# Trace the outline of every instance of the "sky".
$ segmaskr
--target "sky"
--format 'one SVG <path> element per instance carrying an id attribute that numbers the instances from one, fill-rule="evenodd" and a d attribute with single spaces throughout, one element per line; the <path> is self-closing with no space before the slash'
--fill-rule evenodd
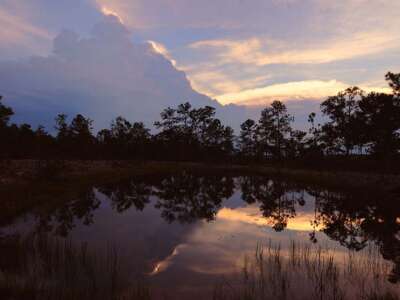
<path id="1" fill-rule="evenodd" d="M 222 119 L 237 127 L 239 122 L 255 115 L 274 99 L 284 101 L 297 119 L 304 120 L 310 109 L 315 110 L 323 99 L 354 84 L 368 91 L 389 91 L 384 76 L 387 71 L 400 72 L 400 1 L 384 0 L 167 0 L 0 0 L 0 91 L 19 112 L 18 121 L 49 123 L 55 112 L 61 110 L 73 114 L 80 110 L 88 114 L 102 126 L 110 121 L 110 114 L 124 114 L 151 123 L 163 107 L 189 101 L 196 105 L 212 105 L 216 107 Z"/>

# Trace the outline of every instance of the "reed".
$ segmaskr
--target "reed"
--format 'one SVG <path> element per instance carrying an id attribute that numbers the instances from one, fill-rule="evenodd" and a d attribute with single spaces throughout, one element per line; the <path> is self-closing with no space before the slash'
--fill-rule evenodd
<path id="1" fill-rule="evenodd" d="M 355 299 L 370 300 L 398 300 L 400 293 L 400 287 L 388 282 L 387 277 L 391 269 L 390 263 L 382 260 L 378 249 L 372 245 L 363 255 L 356 255 L 349 251 L 344 255 L 325 248 L 292 242 L 288 250 L 282 250 L 280 246 L 269 243 L 263 246 L 258 246 L 253 256 L 246 256 L 243 261 L 243 267 L 239 277 L 229 282 L 217 285 L 214 290 L 213 300 L 252 300 L 271 299 L 282 300 L 287 299 L 298 300 L 351 300 Z"/>
<path id="2" fill-rule="evenodd" d="M 388 281 L 392 263 L 382 260 L 378 247 L 371 246 L 361 254 L 348 251 L 339 252 L 319 246 L 292 242 L 287 249 L 270 241 L 264 245 L 259 244 L 253 253 L 244 257 L 242 267 L 235 278 L 225 279 L 223 283 L 216 285 L 209 299 L 218 300 L 259 300 L 263 299 L 286 300 L 351 300 L 355 299 L 368 300 L 399 300 L 400 286 L 392 284 Z M 145 300 L 152 299 L 151 288 L 144 278 L 129 280 L 130 276 L 123 268 L 118 250 L 115 246 L 110 245 L 102 252 L 92 252 L 85 243 L 77 245 L 68 240 L 64 240 L 43 234 L 36 234 L 22 238 L 14 236 L 0 238 L 0 246 L 2 254 L 0 258 L 0 299 L 37 300 L 67 300 L 84 299 L 117 300 Z"/>
<path id="3" fill-rule="evenodd" d="M 0 299 L 31 299 L 29 300 L 56 299 L 61 300 L 84 299 L 102 299 L 123 300 L 150 299 L 150 292 L 144 281 L 131 282 L 127 280 L 128 276 L 123 272 L 117 248 L 109 245 L 103 253 L 91 253 L 85 243 L 78 246 L 72 244 L 71 240 L 63 240 L 41 234 L 28 236 L 22 239 L 17 237 L 10 237 L 2 241 L 2 252 L 5 258 L 0 265 Z"/>

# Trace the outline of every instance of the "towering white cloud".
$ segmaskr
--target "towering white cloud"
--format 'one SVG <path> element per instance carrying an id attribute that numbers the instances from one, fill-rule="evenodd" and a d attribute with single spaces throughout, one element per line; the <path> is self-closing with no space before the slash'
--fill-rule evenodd
<path id="1" fill-rule="evenodd" d="M 177 70 L 168 58 L 164 56 L 158 47 L 153 43 L 134 44 L 131 40 L 131 34 L 116 17 L 106 16 L 103 21 L 95 26 L 89 38 L 81 38 L 73 31 L 64 31 L 55 38 L 53 53 L 45 58 L 36 56 L 24 61 L 0 63 L 0 94 L 4 95 L 10 105 L 15 108 L 17 121 L 48 125 L 52 123 L 55 114 L 62 112 L 69 114 L 82 113 L 94 119 L 97 128 L 107 126 L 113 117 L 121 115 L 129 119 L 144 121 L 149 125 L 159 118 L 160 111 L 168 106 L 175 106 L 186 101 L 190 102 L 195 106 L 211 105 L 218 108 L 222 113 L 231 108 L 224 108 L 217 102 L 193 90 L 184 72 Z M 235 116 L 244 111 L 236 107 Z"/>

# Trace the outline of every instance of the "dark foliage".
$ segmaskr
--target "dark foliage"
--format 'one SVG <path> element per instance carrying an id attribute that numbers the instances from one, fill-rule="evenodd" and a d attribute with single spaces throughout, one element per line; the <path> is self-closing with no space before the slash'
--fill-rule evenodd
<path id="1" fill-rule="evenodd" d="M 400 74 L 389 73 L 385 76 L 389 86 L 393 89 L 393 93 L 387 94 L 373 92 L 368 94 L 356 87 L 352 87 L 329 98 L 321 103 L 321 112 L 327 121 L 323 124 L 315 124 L 316 113 L 311 113 L 308 120 L 310 127 L 307 133 L 292 128 L 293 117 L 289 114 L 285 105 L 279 101 L 275 101 L 263 110 L 258 122 L 250 119 L 241 124 L 241 131 L 236 139 L 231 127 L 223 125 L 215 116 L 215 109 L 209 106 L 194 108 L 188 103 L 184 103 L 175 108 L 167 107 L 160 115 L 160 120 L 153 124 L 158 131 L 154 134 L 140 122 L 132 123 L 122 117 L 117 117 L 112 123 L 109 129 L 100 130 L 95 137 L 93 131 L 92 120 L 79 114 L 74 117 L 70 122 L 65 114 L 59 114 L 55 120 L 56 136 L 50 135 L 40 125 L 36 130 L 27 124 L 16 125 L 9 122 L 14 110 L 2 104 L 0 97 L 0 159 L 90 159 L 204 161 L 227 162 L 234 160 L 241 162 L 250 162 L 270 160 L 279 162 L 288 161 L 304 161 L 315 162 L 322 161 L 324 157 L 338 157 L 363 156 L 388 162 L 398 158 L 400 147 Z"/>

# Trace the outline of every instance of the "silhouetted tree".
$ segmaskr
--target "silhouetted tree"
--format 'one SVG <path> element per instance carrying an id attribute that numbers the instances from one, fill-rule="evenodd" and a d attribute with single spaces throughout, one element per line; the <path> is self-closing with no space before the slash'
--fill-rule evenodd
<path id="1" fill-rule="evenodd" d="M 237 158 L 244 161 L 272 159 L 276 161 L 291 160 L 302 160 L 316 165 L 327 162 L 339 154 L 355 154 L 367 157 L 385 159 L 385 166 L 390 166 L 398 157 L 400 145 L 400 74 L 388 72 L 385 77 L 393 91 L 393 94 L 375 93 L 366 94 L 357 87 L 351 87 L 329 98 L 321 104 L 322 113 L 329 120 L 323 124 L 315 124 L 316 113 L 310 113 L 308 120 L 310 127 L 308 133 L 298 130 L 292 129 L 291 124 L 294 120 L 283 103 L 279 101 L 275 101 L 263 110 L 257 123 L 250 119 L 242 123 L 239 136 L 235 137 L 233 129 L 223 124 L 215 115 L 215 108 L 208 106 L 194 108 L 187 101 L 174 108 L 169 107 L 161 112 L 159 121 L 154 123 L 158 132 L 152 135 L 142 122 L 131 122 L 122 117 L 117 117 L 111 124 L 110 128 L 99 130 L 97 136 L 93 136 L 92 120 L 79 114 L 69 123 L 66 114 L 59 114 L 56 118 L 55 137 L 46 132 L 42 126 L 35 130 L 28 124 L 9 124 L 14 110 L 2 104 L 0 96 L 0 158 L 24 158 L 101 159 L 145 159 L 191 161 L 231 161 Z"/>
<path id="2" fill-rule="evenodd" d="M 93 146 L 95 142 L 92 133 L 93 128 L 92 125 L 93 121 L 91 119 L 83 117 L 80 113 L 71 121 L 68 131 L 69 131 L 69 139 L 71 140 L 73 152 L 77 158 L 85 158 L 87 159 L 93 156 L 93 153 L 90 152 L 93 151 Z"/>
<path id="3" fill-rule="evenodd" d="M 11 116 L 15 113 L 13 111 L 11 108 L 4 105 L 3 106 L 2 99 L 4 97 L 0 96 L 0 128 L 3 128 L 7 126 Z"/>
<path id="4" fill-rule="evenodd" d="M 249 119 L 240 125 L 241 129 L 239 137 L 239 149 L 241 156 L 247 159 L 252 159 L 256 157 L 257 155 L 257 125 L 255 121 L 251 119 Z"/>
<path id="5" fill-rule="evenodd" d="M 395 96 L 400 96 L 400 73 L 394 74 L 396 73 L 388 72 L 385 77 L 388 82 L 390 87 L 393 89 L 393 92 Z"/>
<path id="6" fill-rule="evenodd" d="M 2 96 L 0 96 L 0 138 L 1 142 L 0 153 L 0 158 L 6 158 L 10 152 L 10 146 L 14 144 L 12 144 L 13 140 L 10 135 L 10 131 L 8 127 L 8 125 L 10 118 L 14 113 L 12 109 L 10 107 L 3 105 L 2 100 Z"/>
<path id="7" fill-rule="evenodd" d="M 35 131 L 34 132 L 35 142 L 33 146 L 34 146 L 34 157 L 36 157 L 40 159 L 47 159 L 54 155 L 54 138 L 46 131 L 44 127 L 39 125 Z"/>
<path id="8" fill-rule="evenodd" d="M 349 155 L 355 146 L 359 144 L 359 133 L 357 123 L 358 102 L 360 101 L 364 92 L 357 87 L 352 87 L 340 92 L 335 96 L 330 97 L 321 104 L 322 113 L 329 118 L 329 122 L 322 126 L 323 137 L 329 150 L 337 153 L 344 151 L 347 156 Z"/>
<path id="9" fill-rule="evenodd" d="M 376 93 L 370 93 L 361 100 L 359 105 L 360 109 L 359 120 L 364 125 L 362 133 L 365 137 L 364 139 L 370 146 L 371 152 L 375 155 L 381 158 L 390 158 L 397 154 L 400 146 L 399 132 L 400 128 L 400 99 L 388 94 Z"/>
<path id="10" fill-rule="evenodd" d="M 292 130 L 289 137 L 286 142 L 286 154 L 289 159 L 296 159 L 301 157 L 305 154 L 305 150 L 306 142 L 305 138 L 307 134 L 306 132 L 299 130 Z"/>
<path id="11" fill-rule="evenodd" d="M 203 159 L 222 159 L 223 156 L 230 155 L 233 150 L 233 130 L 229 127 L 225 127 L 219 120 L 215 118 L 215 108 L 207 106 L 196 109 L 192 108 L 189 103 L 180 104 L 177 109 L 169 108 L 165 109 L 161 114 L 161 120 L 156 122 L 155 125 L 160 131 L 155 138 L 157 142 L 161 147 L 166 155 L 170 157 L 179 157 L 184 160 L 190 159 L 194 160 Z"/>
<path id="12" fill-rule="evenodd" d="M 266 108 L 262 111 L 260 119 L 258 125 L 258 136 L 259 144 L 264 154 L 268 157 L 272 157 L 278 159 L 282 159 L 285 154 L 285 146 L 288 136 L 291 131 L 290 123 L 293 121 L 293 117 L 289 114 L 288 114 L 286 106 L 282 102 L 278 101 L 274 101 L 271 106 Z"/>
<path id="13" fill-rule="evenodd" d="M 111 124 L 111 130 L 105 129 L 99 131 L 97 138 L 100 146 L 107 155 L 107 156 L 121 159 L 138 158 L 146 158 L 149 143 L 151 138 L 150 134 L 150 130 L 145 127 L 143 123 L 139 122 L 131 123 L 127 120 L 121 117 L 117 117 Z"/>

